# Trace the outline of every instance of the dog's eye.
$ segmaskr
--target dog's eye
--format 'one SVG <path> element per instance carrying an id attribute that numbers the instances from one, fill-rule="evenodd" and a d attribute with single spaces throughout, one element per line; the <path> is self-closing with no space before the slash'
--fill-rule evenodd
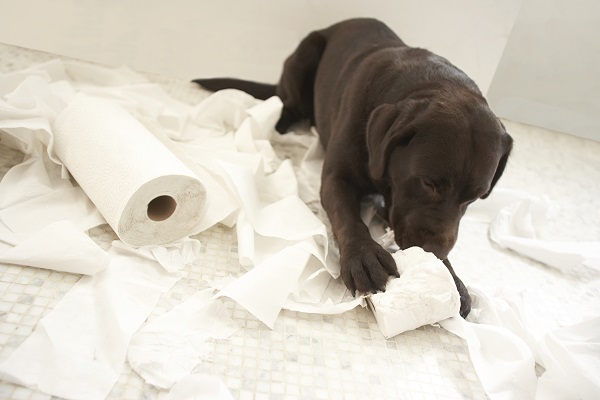
<path id="1" fill-rule="evenodd" d="M 424 189 L 429 193 L 436 195 L 438 192 L 436 185 L 430 181 L 423 179 L 421 179 L 421 183 Z"/>

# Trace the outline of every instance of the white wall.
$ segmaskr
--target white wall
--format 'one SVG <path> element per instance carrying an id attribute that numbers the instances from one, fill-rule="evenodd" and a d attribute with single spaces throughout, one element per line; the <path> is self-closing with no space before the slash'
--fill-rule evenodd
<path id="1" fill-rule="evenodd" d="M 277 81 L 284 59 L 310 30 L 322 28 L 345 18 L 361 16 L 373 16 L 385 21 L 409 44 L 428 48 L 447 58 L 468 73 L 485 93 L 491 81 L 522 0 L 427 0 L 423 1 L 401 0 L 315 0 L 293 1 L 261 0 L 96 0 L 0 0 L 0 41 L 7 43 L 112 65 L 127 64 L 136 69 L 185 79 L 225 75 L 272 82 Z"/>
<path id="2" fill-rule="evenodd" d="M 216 76 L 232 76 L 269 82 L 277 82 L 283 61 L 308 32 L 347 18 L 362 16 L 376 17 L 387 23 L 410 45 L 425 47 L 449 59 L 477 82 L 498 115 L 514 120 L 600 140 L 600 0 L 371 0 L 122 0 L 0 0 L 0 42 L 7 43 L 115 66 L 126 64 L 138 70 L 185 79 Z"/>
<path id="3" fill-rule="evenodd" d="M 512 32 L 488 93 L 488 100 L 496 113 L 505 118 L 593 139 L 600 141 L 600 0 L 525 0 Z"/>

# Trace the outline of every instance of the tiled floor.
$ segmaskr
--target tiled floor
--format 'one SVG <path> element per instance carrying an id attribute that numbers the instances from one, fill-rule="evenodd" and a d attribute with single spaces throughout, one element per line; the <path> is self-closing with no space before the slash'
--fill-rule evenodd
<path id="1" fill-rule="evenodd" d="M 432 326 L 422 327 L 387 340 L 383 337 L 370 310 L 360 308 L 338 315 L 306 314 L 283 310 L 272 330 L 230 300 L 228 306 L 243 328 L 228 339 L 215 341 L 209 358 L 195 369 L 221 377 L 236 399 L 350 399 L 356 398 L 397 399 L 482 399 L 486 397 L 469 357 L 465 342 L 441 328 Z M 507 127 L 517 142 L 515 151 L 500 186 L 521 189 L 533 194 L 545 194 L 558 202 L 563 209 L 542 233 L 545 238 L 600 241 L 600 144 L 507 121 Z M 459 241 L 452 255 L 455 267 L 465 283 L 492 289 L 502 287 L 527 287 L 533 289 L 531 306 L 551 324 L 558 325 L 574 322 L 584 309 L 597 307 L 599 295 L 588 283 L 597 281 L 599 275 L 586 269 L 564 274 L 491 244 L 488 238 L 486 224 L 466 221 L 462 224 Z M 38 321 L 46 315 L 78 280 L 80 276 L 0 263 L 0 360 L 8 356 L 34 329 Z M 185 268 L 184 277 L 160 299 L 150 319 L 162 314 L 188 298 L 199 289 L 206 287 L 208 279 L 230 275 L 237 276 L 243 272 L 238 262 L 235 231 L 219 225 L 197 235 L 203 246 L 203 258 L 198 262 Z M 145 382 L 126 364 L 122 375 L 110 394 L 111 399 L 154 399 L 159 391 Z M 49 59 L 51 55 L 0 44 L 0 73 L 18 69 Z M 205 95 L 188 83 L 159 77 L 150 77 L 163 85 L 175 97 L 191 103 Z M 2 382 L 0 386 L 0 399 L 35 399 L 49 397 L 25 388 Z M 0 144 L 0 174 L 4 175 L 9 167 L 20 162 L 22 155 Z M 106 249 L 115 235 L 107 225 L 91 230 L 90 236 Z"/>

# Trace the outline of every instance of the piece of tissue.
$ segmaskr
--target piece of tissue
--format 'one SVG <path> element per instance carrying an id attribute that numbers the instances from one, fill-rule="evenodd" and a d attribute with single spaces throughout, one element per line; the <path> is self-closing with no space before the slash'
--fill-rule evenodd
<path id="1" fill-rule="evenodd" d="M 460 297 L 453 279 L 448 269 L 434 254 L 425 251 L 419 247 L 412 247 L 402 251 L 398 251 L 392 255 L 397 265 L 401 277 L 390 279 L 386 286 L 386 290 L 370 296 L 367 300 L 376 318 L 379 327 L 386 340 L 406 331 L 412 330 L 424 325 L 433 324 L 445 319 L 458 315 L 460 307 Z"/>

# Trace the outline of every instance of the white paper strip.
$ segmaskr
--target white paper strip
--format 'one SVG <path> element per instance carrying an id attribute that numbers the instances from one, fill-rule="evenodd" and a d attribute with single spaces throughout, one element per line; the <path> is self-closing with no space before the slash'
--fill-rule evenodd
<path id="1" fill-rule="evenodd" d="M 0 253 L 0 262 L 11 263 L 77 274 L 93 275 L 102 270 L 110 263 L 109 255 L 103 250 L 83 232 L 70 221 L 64 220 L 49 225 L 5 251 Z"/>
<path id="2" fill-rule="evenodd" d="M 277 317 L 290 293 L 294 292 L 297 288 L 299 278 L 314 250 L 315 246 L 304 241 L 295 245 L 286 247 L 278 253 L 256 266 L 239 278 L 228 285 L 219 292 L 219 296 L 227 296 L 236 301 L 269 327 L 273 328 Z"/>
<path id="3" fill-rule="evenodd" d="M 539 380 L 536 395 L 536 400 L 556 400 L 573 398 L 582 399 L 596 399 L 600 391 L 600 380 L 598 376 L 600 369 L 600 316 L 590 320 L 556 330 L 547 334 L 541 343 L 542 349 L 542 362 L 546 370 Z"/>
<path id="4" fill-rule="evenodd" d="M 600 368 L 600 316 L 593 317 L 576 324 L 548 331 L 539 321 L 530 321 L 525 318 L 523 311 L 527 311 L 527 304 L 498 297 L 490 297 L 478 288 L 468 287 L 473 299 L 473 311 L 469 317 L 470 323 L 457 317 L 440 322 L 441 326 L 464 339 L 467 343 L 470 356 L 483 387 L 490 399 L 523 399 L 554 400 L 575 398 L 582 399 L 593 399 L 600 389 L 600 382 L 597 378 L 597 372 Z M 536 377 L 533 364 L 534 360 L 546 369 L 540 378 Z"/>
<path id="5" fill-rule="evenodd" d="M 490 220 L 490 238 L 500 246 L 511 249 L 535 260 L 563 271 L 569 271 L 578 266 L 584 266 L 595 269 L 600 271 L 600 242 L 576 242 L 547 240 L 539 239 L 539 230 L 553 214 L 558 211 L 558 206 L 547 198 L 533 196 L 518 191 L 496 188 L 489 199 L 475 203 L 465 217 L 483 220 Z"/>
<path id="6" fill-rule="evenodd" d="M 134 248 L 120 241 L 113 241 L 113 247 L 121 248 L 131 253 L 152 261 L 156 261 L 160 264 L 169 272 L 175 272 L 183 269 L 186 265 L 191 264 L 201 258 L 201 244 L 197 239 L 185 238 L 181 240 L 165 245 L 151 245 Z"/>
<path id="7" fill-rule="evenodd" d="M 133 336 L 127 355 L 129 363 L 134 370 L 148 383 L 161 388 L 170 388 L 189 374 L 197 364 L 207 357 L 209 352 L 208 341 L 214 339 L 225 339 L 241 327 L 231 319 L 230 313 L 220 300 L 213 297 L 214 289 L 206 289 L 195 294 L 189 299 L 144 326 Z"/>
<path id="8" fill-rule="evenodd" d="M 537 379 L 535 373 L 535 362 L 530 349 L 521 339 L 505 328 L 483 324 L 475 324 L 458 317 L 453 317 L 440 322 L 442 327 L 462 338 L 467 342 L 470 357 L 478 376 L 487 395 L 493 400 L 500 399 L 512 400 L 529 399 L 534 399 Z"/>
<path id="9" fill-rule="evenodd" d="M 179 274 L 169 274 L 157 263 L 128 254 L 114 248 L 110 250 L 111 264 L 102 272 L 92 277 L 84 277 L 74 286 L 48 315 L 41 320 L 33 334 L 0 365 L 0 376 L 5 380 L 27 386 L 58 397 L 81 400 L 100 400 L 106 398 L 121 373 L 130 339 L 152 310 L 161 294 L 169 289 L 179 278 Z"/>
<path id="10" fill-rule="evenodd" d="M 0 211 L 0 218 L 13 232 L 31 234 L 55 222 L 66 220 L 71 221 L 83 231 L 105 223 L 104 219 L 79 186 L 71 188 L 54 190 L 45 195 L 8 207 Z"/>

